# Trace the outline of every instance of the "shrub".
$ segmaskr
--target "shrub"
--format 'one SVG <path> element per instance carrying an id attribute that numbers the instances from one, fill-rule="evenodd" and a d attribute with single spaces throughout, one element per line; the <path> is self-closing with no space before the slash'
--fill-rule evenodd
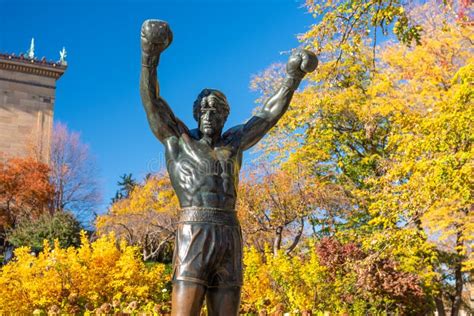
<path id="1" fill-rule="evenodd" d="M 60 247 L 65 248 L 72 246 L 79 246 L 80 242 L 80 237 L 81 225 L 71 213 L 61 211 L 57 211 L 54 215 L 46 214 L 41 215 L 37 220 L 21 222 L 16 228 L 8 232 L 7 239 L 13 246 L 18 247 L 26 246 L 31 248 L 34 252 L 39 252 L 43 246 L 43 242 L 46 238 L 52 244 L 56 238 L 59 243 Z"/>
<path id="2" fill-rule="evenodd" d="M 94 310 L 98 312 L 117 311 L 131 312 L 141 310 L 153 311 L 157 313 L 169 310 L 170 276 L 169 270 L 162 264 L 157 264 L 147 268 L 140 258 L 139 249 L 124 242 L 118 243 L 113 234 L 101 237 L 90 244 L 84 232 L 81 235 L 81 244 L 79 248 L 70 247 L 62 249 L 56 239 L 52 248 L 48 241 L 44 242 L 43 250 L 36 256 L 31 253 L 31 249 L 27 247 L 21 247 L 15 250 L 15 259 L 0 269 L 0 312 L 11 312 L 28 313 L 35 312 L 87 313 Z"/>

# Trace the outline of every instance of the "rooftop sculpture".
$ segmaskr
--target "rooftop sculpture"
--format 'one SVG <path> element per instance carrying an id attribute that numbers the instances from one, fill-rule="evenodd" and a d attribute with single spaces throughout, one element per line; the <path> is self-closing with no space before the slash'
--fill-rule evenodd
<path id="1" fill-rule="evenodd" d="M 27 55 L 29 59 L 34 59 L 35 57 L 34 49 L 35 50 L 34 38 L 32 38 L 31 41 L 30 47 L 28 51 Z"/>

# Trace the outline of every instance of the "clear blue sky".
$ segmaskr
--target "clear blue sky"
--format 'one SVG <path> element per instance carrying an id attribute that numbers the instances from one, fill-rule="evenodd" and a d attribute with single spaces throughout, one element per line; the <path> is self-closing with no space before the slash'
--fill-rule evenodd
<path id="1" fill-rule="evenodd" d="M 163 153 L 162 145 L 156 140 L 149 129 L 139 95 L 140 51 L 139 33 L 142 22 L 146 19 L 154 18 L 168 21 L 174 34 L 174 42 L 162 56 L 159 73 L 162 94 L 178 116 L 191 128 L 196 124 L 192 117 L 192 103 L 202 88 L 217 88 L 226 94 L 231 106 L 231 112 L 227 126 L 239 124 L 251 115 L 256 94 L 249 90 L 250 77 L 275 62 L 285 62 L 288 56 L 280 53 L 299 46 L 296 35 L 305 32 L 314 19 L 302 8 L 304 0 L 176 1 L 131 1 L 24 1 L 0 0 L 0 52 L 17 53 L 28 51 L 31 38 L 35 38 L 36 56 L 55 60 L 59 59 L 59 51 L 64 45 L 68 53 L 68 69 L 57 85 L 54 120 L 66 123 L 70 129 L 81 133 L 83 142 L 88 144 L 97 161 L 103 186 L 104 203 L 108 203 L 115 192 L 117 179 L 124 173 L 132 173 L 140 180 L 147 172 L 156 171 Z"/>

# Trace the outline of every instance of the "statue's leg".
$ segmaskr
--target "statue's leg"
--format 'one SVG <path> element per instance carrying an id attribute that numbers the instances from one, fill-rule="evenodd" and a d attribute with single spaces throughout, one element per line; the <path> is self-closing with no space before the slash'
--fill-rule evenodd
<path id="1" fill-rule="evenodd" d="M 185 281 L 174 281 L 173 285 L 172 298 L 172 316 L 199 316 L 203 302 L 206 291 L 205 286 L 197 283 Z"/>
<path id="2" fill-rule="evenodd" d="M 206 290 L 208 270 L 208 261 L 209 252 L 212 253 L 214 243 L 209 243 L 211 232 L 206 225 L 198 224 L 179 223 L 177 231 L 173 262 L 173 278 L 172 307 L 172 315 L 177 316 L 199 316 Z"/>
<path id="3" fill-rule="evenodd" d="M 233 316 L 238 315 L 241 295 L 242 275 L 242 241 L 240 227 L 238 226 L 223 225 L 219 227 L 220 235 L 220 252 L 218 258 L 215 263 L 213 271 L 209 279 L 209 286 L 206 293 L 206 300 L 209 316 Z"/>
<path id="4" fill-rule="evenodd" d="M 236 287 L 225 287 L 221 288 L 217 287 L 212 287 L 208 288 L 206 295 L 206 300 L 208 311 L 208 316 L 233 316 L 238 315 L 240 302 L 241 287 L 234 286 Z"/>

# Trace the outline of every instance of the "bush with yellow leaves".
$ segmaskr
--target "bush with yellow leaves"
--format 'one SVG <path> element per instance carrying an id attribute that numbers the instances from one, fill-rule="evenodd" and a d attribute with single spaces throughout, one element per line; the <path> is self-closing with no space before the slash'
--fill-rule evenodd
<path id="1" fill-rule="evenodd" d="M 304 255 L 291 257 L 280 251 L 277 255 L 273 255 L 268 246 L 264 254 L 256 251 L 254 247 L 246 248 L 244 258 L 245 269 L 244 274 L 244 285 L 242 291 L 242 303 L 241 310 L 248 314 L 280 314 L 284 312 L 289 312 L 293 315 L 310 315 L 314 312 L 325 311 L 322 306 L 318 306 L 319 298 L 326 290 L 324 280 L 327 280 L 326 268 L 319 263 L 314 247 L 309 247 L 309 253 Z"/>
<path id="2" fill-rule="evenodd" d="M 159 263 L 149 266 L 141 259 L 138 247 L 127 245 L 125 241 L 118 242 L 113 234 L 103 236 L 91 243 L 83 232 L 80 248 L 60 248 L 57 240 L 52 248 L 46 241 L 43 251 L 36 256 L 26 247 L 16 249 L 15 259 L 0 269 L 0 315 L 7 313 L 50 314 L 48 315 L 71 314 L 100 315 L 120 313 L 124 314 L 159 315 L 168 314 L 171 308 L 171 278 L 170 269 Z M 244 249 L 244 285 L 242 291 L 241 312 L 246 315 L 290 313 L 294 315 L 322 315 L 326 312 L 337 314 L 364 315 L 368 312 L 375 314 L 389 306 L 395 312 L 414 311 L 422 307 L 425 296 L 422 290 L 422 280 L 415 274 L 402 271 L 400 264 L 393 260 L 385 258 L 376 259 L 361 249 L 359 245 L 349 242 L 344 243 L 330 237 L 305 243 L 292 257 L 281 250 L 275 255 L 268 245 L 263 253 L 252 247 Z"/>
<path id="3" fill-rule="evenodd" d="M 245 266 L 241 311 L 249 315 L 275 315 L 286 313 L 293 315 L 324 315 L 328 313 L 336 315 L 354 315 L 381 314 L 385 311 L 392 311 L 397 314 L 426 314 L 426 296 L 422 289 L 423 281 L 418 275 L 404 271 L 399 263 L 392 258 L 376 258 L 371 254 L 365 252 L 354 242 L 342 242 L 333 237 L 328 237 L 306 243 L 293 257 L 280 250 L 276 255 L 267 247 L 263 253 L 257 251 L 252 247 L 245 250 L 244 262 Z"/>
<path id="4" fill-rule="evenodd" d="M 26 246 L 15 250 L 15 259 L 1 268 L 0 273 L 0 314 L 7 312 L 32 313 L 39 314 L 87 313 L 95 312 L 101 314 L 117 312 L 149 311 L 153 314 L 159 314 L 169 311 L 170 292 L 171 288 L 169 268 L 160 263 L 149 267 L 140 259 L 139 249 L 124 242 L 118 242 L 113 234 L 101 237 L 90 243 L 83 231 L 80 248 L 60 248 L 57 241 L 52 247 L 45 241 L 43 251 L 36 256 Z"/>

